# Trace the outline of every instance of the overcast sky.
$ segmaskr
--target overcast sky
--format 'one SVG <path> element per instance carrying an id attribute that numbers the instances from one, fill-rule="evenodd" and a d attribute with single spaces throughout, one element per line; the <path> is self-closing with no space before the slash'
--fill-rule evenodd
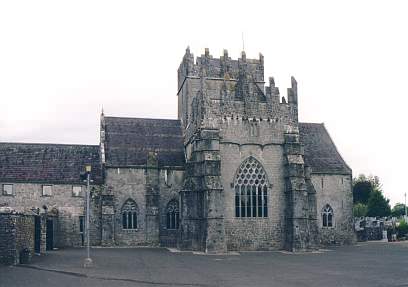
<path id="1" fill-rule="evenodd" d="M 297 77 L 299 92 L 299 117 L 301 121 L 324 123 L 344 158 L 353 170 L 354 177 L 361 173 L 379 175 L 386 196 L 391 199 L 391 203 L 403 202 L 408 168 L 407 137 L 407 115 L 408 21 L 406 1 L 311 1 L 132 1 L 0 1 L 0 141 L 17 142 L 44 142 L 99 144 L 99 117 L 102 105 L 106 115 L 140 117 L 177 118 L 177 68 L 188 44 L 196 56 L 204 53 L 206 46 L 214 57 L 219 57 L 224 49 L 228 49 L 230 57 L 237 58 L 242 50 L 242 32 L 248 58 L 257 58 L 260 51 L 265 57 L 265 78 L 273 76 L 283 95 L 290 84 L 290 75 Z"/>

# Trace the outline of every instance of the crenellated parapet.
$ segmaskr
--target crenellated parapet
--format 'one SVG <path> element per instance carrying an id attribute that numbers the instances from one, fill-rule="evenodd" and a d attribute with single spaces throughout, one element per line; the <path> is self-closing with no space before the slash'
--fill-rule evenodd
<path id="1" fill-rule="evenodd" d="M 193 131 L 200 126 L 205 126 L 215 128 L 217 124 L 217 120 L 225 116 L 243 118 L 252 118 L 278 120 L 286 125 L 296 126 L 298 122 L 298 110 L 297 83 L 294 77 L 291 78 L 291 84 L 286 98 L 280 95 L 279 89 L 275 84 L 274 78 L 269 78 L 269 84 L 265 85 L 264 78 L 264 58 L 262 54 L 256 59 L 248 59 L 245 52 L 241 52 L 241 57 L 235 60 L 230 58 L 226 49 L 219 58 L 214 58 L 206 48 L 203 55 L 195 58 L 188 47 L 178 70 L 179 84 L 178 88 L 179 104 L 179 116 L 185 128 Z"/>
<path id="2" fill-rule="evenodd" d="M 189 48 L 187 49 L 179 68 L 179 77 L 200 77 L 202 76 L 210 78 L 233 80 L 238 80 L 243 69 L 252 76 L 253 81 L 258 82 L 264 82 L 264 58 L 262 54 L 259 55 L 259 59 L 247 59 L 245 52 L 242 52 L 241 57 L 235 61 L 228 56 L 228 51 L 224 49 L 223 55 L 218 58 L 214 58 L 210 53 L 208 48 L 206 48 L 204 54 L 203 54 L 195 59 Z"/>

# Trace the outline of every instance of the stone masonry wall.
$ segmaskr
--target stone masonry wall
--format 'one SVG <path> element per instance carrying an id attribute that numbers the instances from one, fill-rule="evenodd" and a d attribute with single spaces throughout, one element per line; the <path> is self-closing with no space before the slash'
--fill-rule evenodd
<path id="1" fill-rule="evenodd" d="M 353 228 L 352 206 L 353 204 L 351 175 L 336 175 L 312 174 L 312 182 L 316 190 L 317 206 L 317 218 L 318 222 L 320 243 L 323 245 L 338 244 L 350 244 L 355 242 L 355 234 Z M 334 215 L 334 227 L 323 227 L 321 211 L 327 203 L 332 207 Z"/>
<path id="2" fill-rule="evenodd" d="M 15 217 L 16 235 L 16 244 L 17 258 L 19 258 L 22 251 L 27 248 L 30 252 L 30 258 L 34 253 L 34 232 L 35 234 L 34 216 L 30 215 L 19 215 Z"/>
<path id="3" fill-rule="evenodd" d="M 116 245 L 147 245 L 146 238 L 145 220 L 146 216 L 146 191 L 145 187 L 146 181 L 146 173 L 144 168 L 107 168 L 106 173 L 106 180 L 107 188 L 110 189 L 114 197 L 114 210 L 115 214 L 114 227 L 114 241 Z M 166 225 L 166 208 L 169 201 L 173 199 L 179 200 L 179 193 L 183 180 L 184 171 L 168 168 L 166 169 L 159 169 L 159 225 L 159 234 L 160 244 L 164 246 L 175 246 L 178 234 L 176 230 L 167 230 Z M 123 230 L 122 225 L 122 221 L 121 208 L 127 199 L 131 199 L 135 201 L 138 208 L 138 223 L 137 230 Z"/>
<path id="4" fill-rule="evenodd" d="M 184 178 L 184 170 L 165 169 L 161 169 L 159 177 L 160 191 L 160 206 L 159 210 L 160 216 L 160 245 L 170 247 L 176 247 L 177 243 L 178 235 L 178 230 L 167 230 L 167 205 L 171 200 L 175 200 L 179 202 L 179 210 L 181 216 L 181 206 L 179 194 L 180 190 L 181 190 Z"/>
<path id="5" fill-rule="evenodd" d="M 20 255 L 23 250 L 27 248 L 30 254 L 30 259 L 34 252 L 34 216 L 20 214 L 4 213 L 0 213 L 0 264 L 10 265 L 20 263 Z"/>
<path id="6" fill-rule="evenodd" d="M 111 190 L 114 196 L 114 210 L 115 214 L 114 223 L 114 241 L 116 245 L 144 245 L 146 241 L 145 226 L 146 207 L 145 194 L 145 186 L 146 182 L 145 173 L 145 169 L 141 168 L 106 168 L 106 184 L 108 189 Z M 129 199 L 134 200 L 138 207 L 137 220 L 137 230 L 124 230 L 122 227 L 122 216 L 121 211 L 123 204 Z"/>
<path id="7" fill-rule="evenodd" d="M 237 250 L 282 249 L 285 241 L 285 193 L 283 148 L 282 144 L 283 140 L 283 133 L 280 133 L 277 124 L 265 122 L 255 122 L 230 120 L 232 121 L 225 121 L 221 126 L 222 134 L 222 138 L 220 150 L 221 158 L 221 166 L 222 182 L 224 187 L 225 205 L 225 225 L 227 241 L 227 248 L 230 250 Z M 260 162 L 265 170 L 269 182 L 268 191 L 268 217 L 264 218 L 235 218 L 235 193 L 233 184 L 235 175 L 241 163 L 251 156 Z M 260 131 L 253 133 L 254 128 Z"/>
<path id="8" fill-rule="evenodd" d="M 16 260 L 17 259 L 16 254 L 15 229 L 15 223 L 13 219 L 13 215 L 9 214 L 0 214 L 0 264 L 11 265 L 17 263 Z"/>
<path id="9" fill-rule="evenodd" d="M 14 195 L 10 196 L 0 195 L 0 203 L 10 207 L 18 212 L 30 212 L 34 209 L 38 209 L 44 212 L 43 206 L 47 207 L 48 212 L 57 211 L 56 224 L 54 227 L 55 234 L 54 243 L 55 247 L 81 246 L 82 242 L 79 224 L 80 216 L 84 216 L 84 198 L 86 187 L 82 186 L 82 196 L 78 197 L 74 197 L 72 193 L 72 185 L 63 184 L 58 184 L 52 185 L 52 196 L 42 196 L 42 184 L 20 183 L 13 183 L 13 189 Z M 91 227 L 91 243 L 94 245 L 100 243 L 100 233 L 99 214 L 98 206 L 93 204 L 92 210 L 95 213 L 91 215 L 92 224 Z M 94 189 L 97 190 L 101 187 L 95 186 Z"/>

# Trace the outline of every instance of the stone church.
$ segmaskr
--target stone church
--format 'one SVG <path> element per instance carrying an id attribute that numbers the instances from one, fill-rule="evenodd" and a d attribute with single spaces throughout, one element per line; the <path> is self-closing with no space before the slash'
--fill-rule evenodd
<path id="1" fill-rule="evenodd" d="M 141 245 L 177 247 L 181 249 L 216 253 L 234 250 L 284 250 L 294 251 L 311 250 L 327 244 L 348 244 L 354 241 L 352 218 L 352 172 L 340 155 L 324 125 L 315 123 L 302 123 L 298 121 L 298 103 L 297 82 L 293 77 L 286 96 L 281 96 L 272 77 L 266 84 L 264 78 L 264 58 L 247 59 L 244 51 L 238 60 L 231 59 L 226 50 L 220 58 L 211 57 L 208 49 L 199 57 L 195 58 L 188 47 L 178 69 L 178 120 L 113 117 L 100 115 L 100 145 L 37 144 L 0 142 L 0 204 L 19 212 L 35 214 L 47 218 L 47 247 L 80 246 L 84 244 L 84 192 L 86 187 L 80 176 L 86 165 L 92 165 L 90 244 L 106 246 L 132 246 Z"/>

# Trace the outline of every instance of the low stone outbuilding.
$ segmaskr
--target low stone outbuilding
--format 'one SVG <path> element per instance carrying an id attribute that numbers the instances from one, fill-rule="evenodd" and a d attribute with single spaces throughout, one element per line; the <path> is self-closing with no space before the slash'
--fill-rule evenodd
<path id="1" fill-rule="evenodd" d="M 0 205 L 8 207 L 19 213 L 45 215 L 44 219 L 47 230 L 47 248 L 52 250 L 54 247 L 79 246 L 83 245 L 84 211 L 84 194 L 87 185 L 81 180 L 80 175 L 84 170 L 86 165 L 92 165 L 92 192 L 97 199 L 103 186 L 103 175 L 99 157 L 99 146 L 44 144 L 12 143 L 0 143 L 0 184 L 1 188 Z M 100 244 L 100 200 L 93 200 L 92 205 L 92 244 Z"/>

